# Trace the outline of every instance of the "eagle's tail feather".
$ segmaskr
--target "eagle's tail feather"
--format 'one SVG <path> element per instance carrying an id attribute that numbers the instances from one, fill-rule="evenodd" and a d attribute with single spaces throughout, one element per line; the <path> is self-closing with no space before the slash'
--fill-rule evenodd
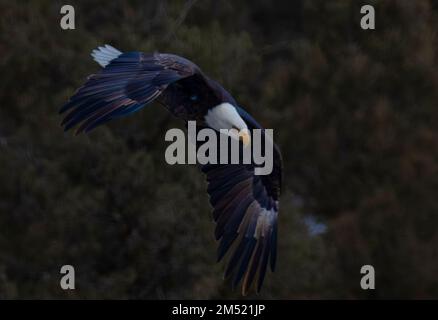
<path id="1" fill-rule="evenodd" d="M 91 54 L 91 55 L 96 62 L 103 67 L 105 67 L 113 60 L 118 57 L 122 54 L 122 52 L 111 46 L 107 44 L 104 45 L 106 46 L 97 47 L 99 48 L 93 50 Z"/>

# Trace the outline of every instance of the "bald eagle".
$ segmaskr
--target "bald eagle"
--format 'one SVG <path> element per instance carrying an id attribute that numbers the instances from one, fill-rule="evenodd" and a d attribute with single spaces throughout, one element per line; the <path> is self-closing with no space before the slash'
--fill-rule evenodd
<path id="1" fill-rule="evenodd" d="M 187 122 L 193 120 L 205 128 L 211 128 L 218 132 L 222 129 L 229 129 L 230 135 L 239 133 L 237 137 L 241 146 L 249 143 L 251 130 L 258 129 L 264 130 L 246 111 L 239 106 L 231 95 L 219 84 L 205 75 L 197 65 L 187 59 L 173 54 L 132 52 L 123 53 L 111 46 L 106 45 L 93 50 L 92 56 L 103 68 L 99 73 L 92 74 L 61 109 L 60 113 L 68 112 L 62 122 L 65 131 L 78 125 L 76 132 L 87 132 L 112 119 L 131 114 L 155 100 L 161 103 L 175 116 Z M 215 238 L 219 242 L 217 254 L 218 263 L 227 255 L 227 260 L 224 277 L 232 282 L 232 287 L 237 286 L 242 280 L 242 294 L 246 294 L 253 286 L 258 293 L 263 283 L 268 263 L 273 272 L 276 264 L 277 224 L 282 171 L 281 154 L 278 147 L 274 144 L 273 169 L 269 175 L 254 175 L 255 164 L 210 164 L 200 165 L 200 169 L 206 176 L 208 184 L 207 190 L 216 225 Z"/>

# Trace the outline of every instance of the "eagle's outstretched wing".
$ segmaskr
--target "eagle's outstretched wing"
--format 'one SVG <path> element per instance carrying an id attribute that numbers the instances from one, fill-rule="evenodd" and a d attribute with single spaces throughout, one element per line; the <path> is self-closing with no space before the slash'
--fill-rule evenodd
<path id="1" fill-rule="evenodd" d="M 77 91 L 64 106 L 60 109 L 60 113 L 69 112 L 62 121 L 65 131 L 80 124 L 76 132 L 79 133 L 83 131 L 88 132 L 97 126 L 117 117 L 123 116 L 137 111 L 160 96 L 170 85 L 181 80 L 191 79 L 190 86 L 195 82 L 210 99 L 215 99 L 213 90 L 209 88 L 207 81 L 198 67 L 190 61 L 177 55 L 156 53 L 150 54 L 145 54 L 141 52 L 132 52 L 122 53 L 116 49 L 106 46 L 94 51 L 92 55 L 99 64 L 104 67 L 101 71 L 88 77 L 86 83 L 81 87 Z M 166 103 L 170 103 L 170 107 L 178 107 L 172 104 L 180 103 L 181 98 L 195 105 L 196 101 L 190 100 L 190 93 L 185 82 L 179 84 L 178 96 L 166 99 Z"/>

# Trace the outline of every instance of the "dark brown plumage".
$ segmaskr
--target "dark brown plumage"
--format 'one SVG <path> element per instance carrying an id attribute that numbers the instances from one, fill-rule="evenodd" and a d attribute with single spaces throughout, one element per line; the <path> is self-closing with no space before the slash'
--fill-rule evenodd
<path id="1" fill-rule="evenodd" d="M 197 65 L 184 58 L 171 54 L 131 52 L 123 53 L 109 46 L 100 48 L 93 53 L 95 60 L 105 68 L 90 76 L 86 82 L 61 109 L 61 113 L 69 111 L 62 122 L 65 130 L 78 126 L 77 133 L 86 132 L 112 119 L 131 114 L 155 100 L 164 104 L 173 115 L 186 121 L 196 120 L 200 126 L 208 126 L 204 118 L 208 111 L 223 103 L 227 103 L 233 106 L 250 131 L 263 128 L 244 110 L 240 108 L 230 94 L 218 83 L 204 75 Z M 209 164 L 200 166 L 207 178 L 208 184 L 207 190 L 213 210 L 213 216 L 216 223 L 215 238 L 220 241 L 218 249 L 218 262 L 228 253 L 229 257 L 225 273 L 225 278 L 230 278 L 234 287 L 243 279 L 242 291 L 245 295 L 252 285 L 259 291 L 262 286 L 268 263 L 274 271 L 276 262 L 277 222 L 281 184 L 281 153 L 276 145 L 274 151 L 274 168 L 271 174 L 266 176 L 258 176 L 254 174 L 255 164 Z"/>

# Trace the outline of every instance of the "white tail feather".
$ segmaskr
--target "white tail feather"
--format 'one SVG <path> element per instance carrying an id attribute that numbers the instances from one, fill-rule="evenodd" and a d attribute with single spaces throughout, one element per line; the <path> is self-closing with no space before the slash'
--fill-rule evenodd
<path id="1" fill-rule="evenodd" d="M 96 62 L 103 67 L 105 67 L 114 59 L 118 57 L 122 54 L 122 52 L 111 46 L 107 44 L 105 46 L 97 47 L 99 48 L 93 50 L 91 54 L 91 55 Z"/>

